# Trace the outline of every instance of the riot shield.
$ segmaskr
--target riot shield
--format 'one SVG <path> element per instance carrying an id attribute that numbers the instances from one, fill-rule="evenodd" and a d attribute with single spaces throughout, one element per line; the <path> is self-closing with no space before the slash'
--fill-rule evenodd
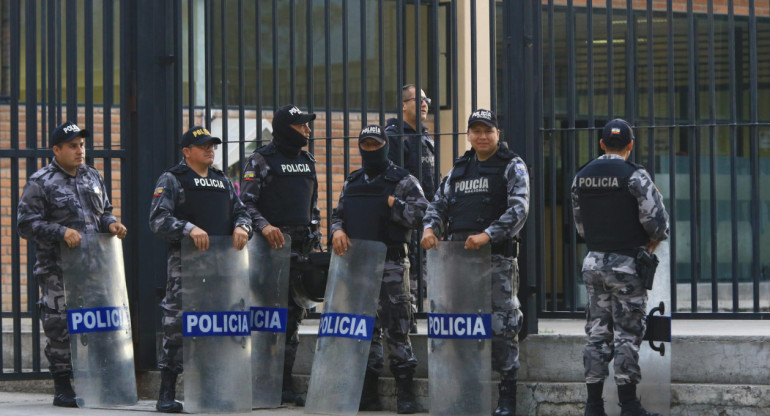
<path id="1" fill-rule="evenodd" d="M 70 248 L 63 242 L 61 248 L 62 266 L 73 369 L 78 407 L 99 407 L 136 404 L 137 398 L 131 327 L 121 242 L 111 234 L 83 234 L 81 243 L 78 247 Z"/>
<path id="2" fill-rule="evenodd" d="M 354 415 L 358 410 L 377 308 L 385 262 L 386 248 L 383 243 L 374 241 L 353 240 L 348 252 L 341 256 L 332 253 L 323 312 L 321 318 L 305 409 L 307 413 Z"/>
<path id="3" fill-rule="evenodd" d="M 265 238 L 257 234 L 248 242 L 251 297 L 250 315 L 252 351 L 252 408 L 274 408 L 281 405 L 283 370 L 287 321 L 287 316 L 291 240 L 289 235 L 284 234 L 285 243 L 281 249 L 273 249 Z"/>
<path id="4" fill-rule="evenodd" d="M 637 396 L 641 397 L 643 407 L 648 411 L 665 415 L 670 415 L 671 397 L 671 340 L 670 325 L 671 315 L 670 272 L 670 258 L 669 243 L 665 241 L 658 246 L 655 252 L 660 262 L 655 273 L 653 289 L 648 291 L 648 299 L 647 308 L 649 312 L 647 320 L 648 324 L 647 333 L 639 351 L 639 363 L 643 379 L 637 387 Z M 604 390 L 605 405 L 607 416 L 620 416 L 620 407 L 613 405 L 619 402 L 616 386 L 614 382 L 606 382 Z M 614 365 L 610 362 L 608 380 L 614 380 Z M 668 329 L 666 332 L 666 321 L 668 321 Z"/>
<path id="5" fill-rule="evenodd" d="M 184 379 L 185 411 L 193 413 L 209 412 L 213 413 L 248 412 L 252 409 L 251 388 L 251 365 L 243 365 L 251 362 L 251 332 L 249 326 L 249 259 L 247 249 L 239 251 L 233 248 L 232 236 L 209 236 L 210 249 L 198 252 L 191 239 L 185 238 L 182 243 L 182 281 Z"/>
<path id="6" fill-rule="evenodd" d="M 430 413 L 437 415 L 491 415 L 491 253 L 489 244 L 478 250 L 465 250 L 463 242 L 440 241 L 436 249 L 427 251 L 427 263 L 428 297 L 430 308 L 428 315 L 428 345 Z"/>

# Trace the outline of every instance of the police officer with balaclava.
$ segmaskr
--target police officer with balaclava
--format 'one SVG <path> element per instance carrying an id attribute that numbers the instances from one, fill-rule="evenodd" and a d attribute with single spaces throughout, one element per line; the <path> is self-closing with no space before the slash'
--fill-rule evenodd
<path id="1" fill-rule="evenodd" d="M 360 410 L 382 410 L 377 388 L 378 380 L 384 366 L 382 336 L 388 345 L 390 369 L 395 378 L 397 389 L 397 413 L 402 414 L 418 413 L 419 407 L 414 396 L 412 382 L 417 360 L 413 352 L 409 336 L 412 316 L 409 288 L 409 263 L 407 245 L 410 240 L 410 230 L 420 225 L 428 203 L 418 182 L 407 170 L 396 166 L 388 158 L 388 137 L 380 125 L 368 125 L 360 133 L 358 143 L 362 161 L 362 168 L 351 173 L 346 180 L 331 219 L 332 243 L 335 254 L 342 255 L 347 251 L 352 239 L 382 241 L 387 247 L 387 251 L 374 330 L 369 355 L 360 405 Z"/>
<path id="2" fill-rule="evenodd" d="M 277 109 L 272 120 L 273 132 L 273 141 L 252 153 L 244 165 L 240 196 L 247 208 L 252 219 L 254 229 L 262 234 L 273 248 L 281 248 L 284 243 L 283 232 L 291 237 L 292 258 L 305 258 L 313 246 L 309 239 L 317 239 L 321 235 L 311 233 L 311 223 L 316 224 L 320 223 L 320 211 L 317 206 L 318 185 L 313 155 L 302 149 L 307 146 L 311 130 L 309 123 L 317 118 L 315 114 L 303 112 L 292 103 Z M 300 406 L 304 405 L 304 398 L 295 393 L 292 372 L 299 343 L 298 328 L 306 313 L 305 309 L 296 302 L 290 289 L 288 303 L 283 382 L 282 402 L 291 402 Z M 290 273 L 292 282 L 299 282 L 295 275 L 301 272 L 293 261 Z"/>
<path id="3" fill-rule="evenodd" d="M 479 108 L 470 115 L 468 122 L 467 135 L 472 148 L 456 161 L 453 168 L 443 180 L 425 215 L 422 246 L 427 250 L 439 244 L 438 236 L 443 236 L 452 241 L 465 241 L 465 249 L 476 250 L 487 244 L 491 244 L 492 313 L 492 369 L 500 373 L 499 400 L 494 416 L 507 416 L 515 414 L 517 373 L 519 368 L 519 356 L 518 333 L 521 328 L 523 318 L 517 294 L 519 284 L 516 237 L 525 224 L 529 207 L 529 180 L 527 167 L 521 158 L 498 141 L 500 133 L 495 112 Z"/>
<path id="4" fill-rule="evenodd" d="M 151 231 L 169 243 L 166 294 L 160 305 L 162 310 L 162 322 L 164 333 L 158 366 L 161 371 L 161 384 L 156 409 L 161 412 L 177 413 L 182 411 L 183 405 L 175 399 L 175 386 L 178 375 L 183 371 L 182 341 L 182 274 L 181 241 L 185 238 L 192 239 L 197 249 L 203 251 L 209 249 L 209 235 L 232 235 L 234 248 L 242 250 L 252 233 L 251 220 L 245 207 L 237 195 L 233 185 L 224 172 L 211 166 L 214 161 L 214 154 L 221 139 L 212 136 L 205 127 L 195 126 L 183 134 L 182 143 L 183 160 L 160 176 L 154 191 L 149 220 Z"/>
<path id="5" fill-rule="evenodd" d="M 585 412 L 587 416 L 604 416 L 603 385 L 608 373 L 609 361 L 614 358 L 615 380 L 621 407 L 621 416 L 646 416 L 655 415 L 645 410 L 636 394 L 636 385 L 640 382 L 639 349 L 645 333 L 647 291 L 636 270 L 636 255 L 639 250 L 653 251 L 669 234 L 668 215 L 663 204 L 661 195 L 644 167 L 628 161 L 634 142 L 633 130 L 626 120 L 616 119 L 605 124 L 600 145 L 605 154 L 590 162 L 577 173 L 571 188 L 574 221 L 577 231 L 585 240 L 589 251 L 583 262 L 582 275 L 587 290 L 586 321 L 587 342 L 584 349 L 583 359 L 588 396 Z"/>

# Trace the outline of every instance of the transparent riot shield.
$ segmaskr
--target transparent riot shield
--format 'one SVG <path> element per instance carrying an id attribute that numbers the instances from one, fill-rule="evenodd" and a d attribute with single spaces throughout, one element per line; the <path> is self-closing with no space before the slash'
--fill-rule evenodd
<path id="1" fill-rule="evenodd" d="M 232 236 L 209 236 L 210 249 L 198 252 L 191 239 L 185 238 L 182 243 L 182 280 L 184 383 L 185 411 L 193 413 L 217 413 L 248 412 L 252 409 L 251 386 L 251 334 L 249 324 L 249 260 L 247 248 L 239 251 L 233 248 Z"/>
<path id="2" fill-rule="evenodd" d="M 386 249 L 384 243 L 373 241 L 353 240 L 348 252 L 340 256 L 332 254 L 323 312 L 321 319 L 305 409 L 307 413 L 355 415 L 358 411 L 384 268 Z"/>
<path id="3" fill-rule="evenodd" d="M 285 242 L 282 248 L 273 249 L 264 237 L 256 235 L 248 242 L 251 297 L 250 315 L 252 348 L 252 408 L 274 408 L 281 405 L 283 370 L 287 321 L 287 311 L 289 291 L 289 275 L 291 248 L 291 240 L 289 235 L 283 234 Z"/>
<path id="4" fill-rule="evenodd" d="M 99 407 L 136 404 L 137 398 L 131 327 L 123 259 L 122 246 L 119 239 L 110 234 L 83 234 L 81 244 L 71 249 L 62 243 L 61 252 L 63 276 L 73 368 L 78 407 Z"/>
<path id="5" fill-rule="evenodd" d="M 430 415 L 491 415 L 491 255 L 490 246 L 486 245 L 479 250 L 465 250 L 463 242 L 441 241 L 436 249 L 427 250 L 427 269 L 429 310 L 428 317 L 428 346 Z"/>
<path id="6" fill-rule="evenodd" d="M 670 331 L 671 309 L 670 280 L 670 259 L 669 242 L 663 241 L 655 251 L 660 263 L 657 268 L 654 280 L 653 289 L 648 291 L 648 322 L 647 335 L 641 345 L 639 353 L 639 364 L 641 369 L 642 379 L 637 388 L 637 396 L 641 397 L 643 407 L 648 411 L 665 415 L 670 415 L 671 397 L 671 354 Z M 614 404 L 619 403 L 617 389 L 614 380 L 614 367 L 611 361 L 609 368 L 610 372 L 604 389 L 605 407 L 608 416 L 620 416 L 620 408 Z M 656 332 L 653 340 L 647 340 L 651 332 Z M 668 323 L 667 335 L 665 328 Z M 659 308 L 662 302 L 664 308 Z"/>

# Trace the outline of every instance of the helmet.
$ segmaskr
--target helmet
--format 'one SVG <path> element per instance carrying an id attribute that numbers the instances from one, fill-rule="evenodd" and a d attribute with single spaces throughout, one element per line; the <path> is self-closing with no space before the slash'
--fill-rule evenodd
<path id="1" fill-rule="evenodd" d="M 312 308 L 316 306 L 318 302 L 323 302 L 325 293 L 331 254 L 330 252 L 311 252 L 306 257 L 302 256 L 292 256 L 291 273 L 290 279 L 291 285 L 291 294 L 296 304 L 306 309 Z"/>

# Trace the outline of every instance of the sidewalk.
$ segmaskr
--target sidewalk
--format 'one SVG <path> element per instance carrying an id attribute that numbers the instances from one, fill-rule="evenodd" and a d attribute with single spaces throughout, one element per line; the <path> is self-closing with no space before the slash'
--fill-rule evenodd
<path id="1" fill-rule="evenodd" d="M 106 409 L 84 409 L 62 408 L 52 406 L 53 394 L 15 393 L 0 392 L 0 415 L 7 416 L 56 416 L 65 415 L 69 416 L 124 415 L 134 416 L 139 415 L 157 415 L 162 414 L 155 411 L 155 401 L 141 400 L 136 406 Z M 283 407 L 285 408 L 257 410 L 245 414 L 260 416 L 278 415 L 287 416 L 297 416 L 305 414 L 303 408 L 295 407 Z M 394 415 L 396 412 L 360 412 L 359 415 Z M 198 415 L 222 415 L 221 413 L 217 414 L 202 413 Z"/>

